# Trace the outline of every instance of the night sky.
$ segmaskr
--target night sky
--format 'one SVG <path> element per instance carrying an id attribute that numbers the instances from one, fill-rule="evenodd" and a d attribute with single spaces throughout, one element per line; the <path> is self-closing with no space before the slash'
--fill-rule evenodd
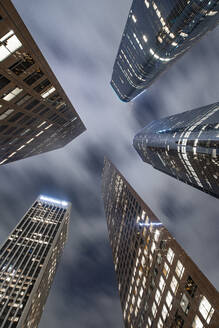
<path id="1" fill-rule="evenodd" d="M 218 93 L 219 73 L 219 27 L 208 34 L 154 83 L 152 87 L 133 102 L 128 104 L 120 101 L 109 84 L 113 65 L 131 4 L 131 0 L 79 0 L 14 0 L 13 2 L 29 30 L 88 130 L 63 149 L 16 162 L 0 167 L 0 241 L 4 241 L 10 232 L 39 194 L 43 194 L 72 202 L 72 211 L 69 238 L 42 317 L 40 328 L 52 327 L 57 328 L 112 328 L 123 327 L 122 314 L 119 300 L 101 195 L 101 176 L 104 154 L 111 160 L 165 225 L 217 289 L 219 289 L 219 248 L 218 237 L 219 231 L 218 208 L 218 200 L 163 174 L 142 162 L 132 145 L 133 136 L 144 126 L 152 120 L 219 101 Z"/>

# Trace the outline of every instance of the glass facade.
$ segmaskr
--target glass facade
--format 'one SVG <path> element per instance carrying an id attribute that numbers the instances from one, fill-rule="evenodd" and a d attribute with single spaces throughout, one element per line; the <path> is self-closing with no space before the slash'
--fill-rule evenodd
<path id="1" fill-rule="evenodd" d="M 37 328 L 40 320 L 43 310 L 57 267 L 67 236 L 70 213 L 70 203 L 54 200 L 41 195 L 34 203 L 12 232 L 0 250 L 0 328 Z"/>
<path id="2" fill-rule="evenodd" d="M 118 170 L 114 167 L 112 163 L 105 159 L 102 181 L 102 190 L 105 212 L 115 268 L 125 327 L 130 328 L 175 328 L 202 327 L 217 328 L 219 320 L 219 295 L 216 290 L 170 234 L 163 225 L 132 188 Z"/>
<path id="3" fill-rule="evenodd" d="M 215 103 L 204 107 L 185 112 L 152 122 L 140 131 L 134 138 L 134 147 L 144 161 L 150 164 L 155 168 L 173 177 L 205 192 L 210 194 L 215 197 L 219 198 L 219 107 L 219 103 Z"/>
<path id="4" fill-rule="evenodd" d="M 0 3 L 0 15 L 2 19 L 0 21 L 0 165 L 59 148 L 64 146 L 83 132 L 85 128 L 80 118 L 47 63 L 12 4 L 10 0 L 6 0 Z"/>
<path id="5" fill-rule="evenodd" d="M 185 0 L 134 0 L 130 11 L 117 56 L 114 65 L 111 84 L 120 99 L 124 101 L 129 101 L 148 88 L 161 73 L 180 56 L 184 54 L 192 45 L 197 40 L 207 32 L 215 27 L 219 20 L 219 4 L 218 0 L 193 0 L 189 1 Z"/>

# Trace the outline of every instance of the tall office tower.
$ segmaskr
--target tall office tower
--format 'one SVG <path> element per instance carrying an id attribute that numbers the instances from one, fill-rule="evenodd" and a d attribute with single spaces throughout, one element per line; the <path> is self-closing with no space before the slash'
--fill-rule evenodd
<path id="1" fill-rule="evenodd" d="M 150 164 L 155 168 L 175 178 L 216 197 L 219 198 L 219 107 L 219 103 L 210 105 L 165 118 L 157 121 L 153 121 L 149 124 L 136 135 L 134 139 L 134 147 L 144 161 Z"/>
<path id="2" fill-rule="evenodd" d="M 0 250 L 0 328 L 37 328 L 56 270 L 67 236 L 71 204 L 66 202 L 55 200 L 41 195 L 34 203 L 12 232 Z"/>
<path id="3" fill-rule="evenodd" d="M 121 174 L 109 161 L 105 160 L 103 175 L 103 193 L 104 205 L 112 251 L 125 325 L 126 328 L 213 328 L 218 328 L 219 322 L 219 294 L 207 279 L 147 206 L 132 188 Z"/>
<path id="4" fill-rule="evenodd" d="M 219 20 L 219 4 L 218 0 L 214 0 L 210 1 L 206 0 L 193 0 L 189 1 L 185 0 L 170 0 L 166 1 L 158 0 L 133 0 L 133 1 L 114 66 L 111 84 L 118 95 L 123 101 L 130 101 L 151 85 L 158 76 L 171 64 L 180 56 L 188 50 L 193 44 L 197 40 L 207 32 L 215 27 Z"/>
<path id="5" fill-rule="evenodd" d="M 85 128 L 79 116 L 73 107 L 65 93 L 49 67 L 46 61 L 11 2 L 10 0 L 5 0 L 0 2 L 0 164 L 6 163 L 59 148 L 64 146 L 83 132 Z"/>

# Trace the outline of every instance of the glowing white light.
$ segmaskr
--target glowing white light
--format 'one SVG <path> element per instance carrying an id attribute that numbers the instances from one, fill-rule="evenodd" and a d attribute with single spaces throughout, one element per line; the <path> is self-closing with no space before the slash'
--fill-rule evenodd
<path id="1" fill-rule="evenodd" d="M 68 206 L 68 202 L 64 201 L 62 201 L 55 199 L 45 196 L 41 195 L 43 196 L 40 196 L 40 199 L 44 201 L 59 205 L 64 206 Z"/>
<path id="2" fill-rule="evenodd" d="M 132 19 L 134 22 L 135 24 L 137 21 L 137 20 L 135 16 L 133 15 L 132 14 Z"/>
<path id="3" fill-rule="evenodd" d="M 159 226 L 164 225 L 162 223 L 158 222 L 153 222 L 149 223 L 139 222 L 139 225 L 142 226 L 146 226 L 150 227 L 151 225 L 154 226 Z"/>

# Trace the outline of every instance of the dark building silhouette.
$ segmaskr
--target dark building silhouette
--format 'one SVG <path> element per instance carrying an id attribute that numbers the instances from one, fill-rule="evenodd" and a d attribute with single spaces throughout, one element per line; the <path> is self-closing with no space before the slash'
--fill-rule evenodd
<path id="1" fill-rule="evenodd" d="M 105 160 L 102 180 L 102 188 L 105 212 L 107 220 L 110 244 L 111 244 L 121 303 L 125 326 L 127 328 L 217 328 L 219 323 L 219 295 L 217 291 L 189 257 L 148 207 L 136 193 L 117 169 L 109 161 Z"/>
<path id="2" fill-rule="evenodd" d="M 15 9 L 10 0 L 5 0 L 0 2 L 0 164 L 5 164 L 13 161 L 59 148 L 64 146 L 83 132 L 85 128 L 79 116 L 73 107 L 42 54 Z"/>
<path id="3" fill-rule="evenodd" d="M 216 0 L 209 1 L 203 0 L 193 0 L 189 1 L 183 0 L 169 0 L 165 1 L 159 0 L 134 0 L 130 11 L 114 66 L 112 77 L 111 84 L 118 96 L 124 101 L 130 101 L 151 85 L 160 74 L 172 63 L 180 56 L 186 52 L 193 44 L 197 40 L 207 32 L 215 27 L 219 20 L 219 2 Z"/>
<path id="4" fill-rule="evenodd" d="M 214 196 L 219 198 L 219 107 L 219 103 L 210 105 L 175 115 L 159 120 L 151 122 L 136 135 L 134 139 L 134 147 L 144 161 L 150 164 L 155 168 L 190 185 Z"/>
<path id="5" fill-rule="evenodd" d="M 0 328 L 37 328 L 39 323 L 43 310 L 58 264 L 67 236 L 71 204 L 66 202 L 55 200 L 41 195 L 34 203 L 21 220 L 12 232 L 0 250 Z"/>

